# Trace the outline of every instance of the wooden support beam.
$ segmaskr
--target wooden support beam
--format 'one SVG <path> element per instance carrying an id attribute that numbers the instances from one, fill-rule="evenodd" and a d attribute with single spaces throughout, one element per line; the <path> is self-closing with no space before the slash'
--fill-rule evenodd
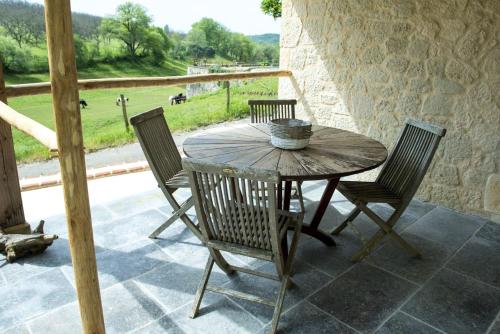
<path id="1" fill-rule="evenodd" d="M 54 131 L 50 129 L 28 117 L 16 111 L 1 101 L 0 102 L 0 119 L 2 119 L 17 129 L 35 138 L 50 150 L 51 152 L 56 153 L 58 149 L 57 148 L 57 144 L 56 135 Z"/>
<path id="2" fill-rule="evenodd" d="M 45 16 L 53 108 L 59 152 L 59 158 L 64 194 L 69 242 L 82 323 L 83 333 L 105 333 L 104 321 L 97 272 L 87 183 L 81 120 L 79 106 L 79 96 L 70 4 L 70 0 L 45 0 Z"/>
<path id="3" fill-rule="evenodd" d="M 244 72 L 222 73 L 217 73 L 194 75 L 163 77 L 146 77 L 124 78 L 112 78 L 94 79 L 78 80 L 78 86 L 79 90 L 107 89 L 112 88 L 130 88 L 139 87 L 179 85 L 197 83 L 237 80 L 254 79 L 268 77 L 291 77 L 293 72 L 286 70 L 267 70 L 265 71 Z M 41 83 L 19 84 L 5 87 L 4 92 L 8 97 L 13 97 L 29 95 L 47 94 L 51 92 L 51 88 L 50 83 L 46 82 Z"/>
<path id="4" fill-rule="evenodd" d="M 0 228 L 3 228 L 6 233 L 14 233 L 25 234 L 30 233 L 30 226 L 25 221 L 17 168 L 11 127 L 7 122 L 0 118 Z M 3 71 L 3 65 L 0 60 L 0 101 L 7 104 L 7 96 L 3 94 L 5 86 Z"/>

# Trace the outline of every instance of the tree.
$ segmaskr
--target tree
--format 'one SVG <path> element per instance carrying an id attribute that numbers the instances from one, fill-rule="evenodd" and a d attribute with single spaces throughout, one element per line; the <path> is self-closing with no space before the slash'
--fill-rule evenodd
<path id="1" fill-rule="evenodd" d="M 18 46 L 22 48 L 22 44 L 36 44 L 40 42 L 44 33 L 44 21 L 43 6 L 36 4 L 31 4 L 24 1 L 6 0 L 0 2 L 0 24 L 8 35 L 17 42 Z"/>
<path id="2" fill-rule="evenodd" d="M 230 56 L 235 60 L 239 62 L 247 62 L 251 61 L 254 53 L 254 45 L 252 41 L 246 36 L 242 34 L 238 33 L 233 33 L 230 44 Z"/>
<path id="3" fill-rule="evenodd" d="M 112 18 L 104 19 L 102 23 L 109 32 L 124 43 L 128 53 L 131 58 L 137 58 L 139 50 L 145 46 L 149 34 L 151 19 L 151 17 L 147 15 L 146 11 L 142 6 L 128 2 L 127 2 L 118 6 L 116 15 Z"/>
<path id="4" fill-rule="evenodd" d="M 160 65 L 166 59 L 166 55 L 167 51 L 171 48 L 171 43 L 164 30 L 158 27 L 148 29 L 144 43 L 143 50 L 145 54 L 151 57 L 153 64 Z"/>
<path id="5" fill-rule="evenodd" d="M 205 57 L 210 57 L 215 54 L 215 50 L 209 46 L 206 36 L 205 31 L 193 25 L 193 28 L 189 32 L 186 38 L 186 44 L 188 53 L 195 59 L 199 59 Z"/>
<path id="6" fill-rule="evenodd" d="M 203 18 L 197 22 L 192 25 L 192 29 L 195 29 L 201 31 L 205 34 L 205 39 L 208 47 L 209 47 L 215 52 L 221 55 L 225 56 L 228 50 L 228 45 L 230 38 L 230 31 L 221 24 L 214 20 L 210 18 Z"/>
<path id="7" fill-rule="evenodd" d="M 270 15 L 275 19 L 281 17 L 282 13 L 282 1 L 280 0 L 262 0 L 261 5 L 261 9 L 265 14 Z"/>

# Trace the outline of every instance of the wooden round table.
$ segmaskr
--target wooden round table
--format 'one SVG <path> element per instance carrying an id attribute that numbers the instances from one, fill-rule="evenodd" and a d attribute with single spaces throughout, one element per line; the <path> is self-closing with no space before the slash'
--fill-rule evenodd
<path id="1" fill-rule="evenodd" d="M 283 150 L 270 145 L 270 134 L 267 124 L 249 124 L 208 132 L 188 138 L 182 146 L 186 156 L 216 163 L 225 163 L 238 167 L 249 167 L 275 170 L 279 171 L 285 183 L 283 208 L 288 210 L 290 203 L 291 181 L 318 180 L 327 179 L 328 183 L 311 222 L 303 225 L 302 231 L 322 241 L 328 245 L 335 245 L 333 238 L 328 234 L 318 229 L 319 225 L 331 199 L 340 177 L 357 174 L 380 166 L 387 159 L 387 149 L 379 142 L 363 135 L 348 131 L 334 128 L 319 126 L 312 126 L 313 134 L 307 147 L 301 150 Z M 281 204 L 280 191 L 277 198 Z"/>

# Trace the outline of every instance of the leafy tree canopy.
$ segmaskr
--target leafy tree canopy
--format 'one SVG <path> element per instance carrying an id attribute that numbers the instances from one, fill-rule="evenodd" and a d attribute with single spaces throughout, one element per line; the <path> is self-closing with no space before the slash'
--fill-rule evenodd
<path id="1" fill-rule="evenodd" d="M 282 1 L 280 0 L 262 0 L 261 5 L 261 9 L 265 14 L 270 15 L 275 19 L 281 17 L 282 13 Z"/>

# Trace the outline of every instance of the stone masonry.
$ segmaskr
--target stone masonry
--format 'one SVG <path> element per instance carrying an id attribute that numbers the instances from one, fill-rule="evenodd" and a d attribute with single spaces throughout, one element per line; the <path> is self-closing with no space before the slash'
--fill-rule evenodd
<path id="1" fill-rule="evenodd" d="M 298 115 L 321 124 L 353 130 L 375 138 L 391 148 L 406 118 L 411 117 L 443 126 L 449 130 L 418 193 L 418 197 L 465 211 L 499 218 L 499 208 L 491 203 L 499 203 L 498 181 L 500 170 L 500 0 L 283 0 L 280 68 L 293 70 L 293 79 L 281 78 L 279 92 L 281 98 L 295 97 L 299 99 Z M 374 177 L 371 173 L 363 178 Z"/>

